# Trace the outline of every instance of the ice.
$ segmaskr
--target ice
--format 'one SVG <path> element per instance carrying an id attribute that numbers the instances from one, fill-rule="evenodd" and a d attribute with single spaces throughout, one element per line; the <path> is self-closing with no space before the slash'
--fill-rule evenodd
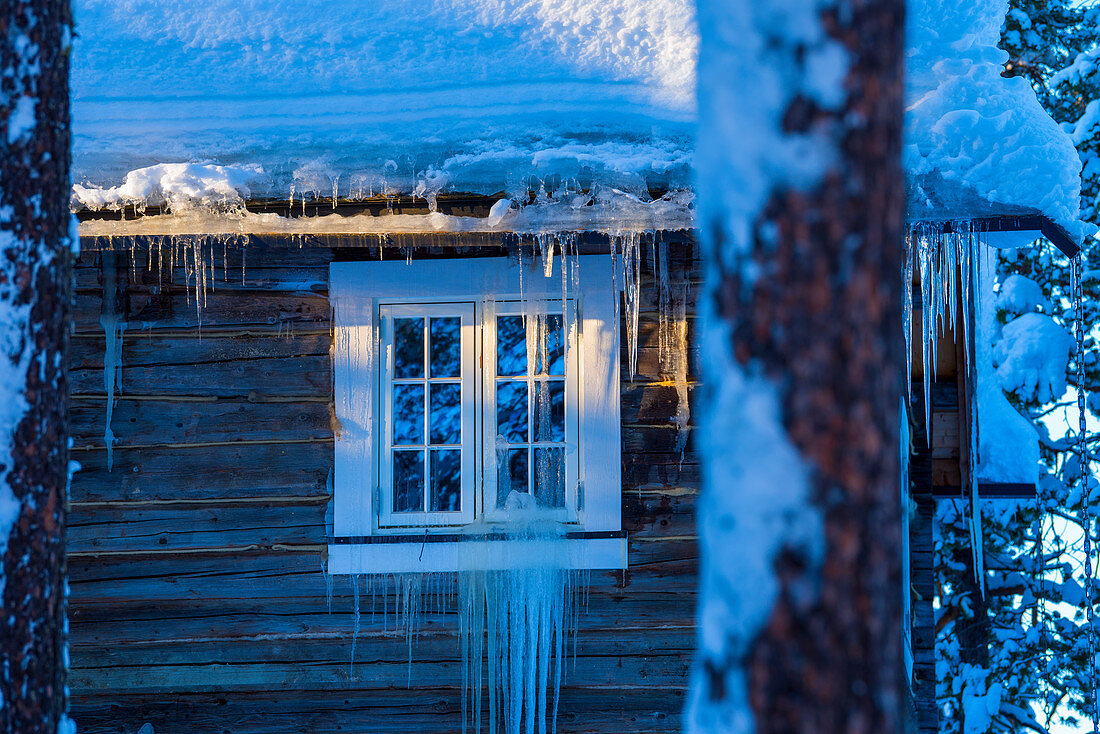
<path id="1" fill-rule="evenodd" d="M 624 294 L 627 328 L 628 365 L 630 380 L 634 378 L 637 366 L 637 352 L 640 297 L 641 236 L 638 231 L 625 234 L 613 234 L 610 239 L 616 280 L 621 286 Z M 621 266 L 621 275 L 619 270 L 617 266 Z"/>
<path id="2" fill-rule="evenodd" d="M 106 397 L 106 410 L 104 436 L 108 472 L 113 469 L 113 450 L 115 439 L 111 426 L 116 397 L 116 392 L 122 391 L 122 357 L 123 333 L 127 325 L 119 313 L 119 295 L 117 287 L 117 272 L 116 255 L 114 251 L 107 251 L 102 254 L 103 292 L 102 310 L 100 321 L 105 337 L 103 378 Z"/>
<path id="3" fill-rule="evenodd" d="M 351 652 L 350 656 L 349 677 L 354 677 L 355 654 L 361 623 L 360 598 L 360 576 L 354 573 L 350 578 L 353 594 L 353 630 Z"/>
<path id="4" fill-rule="evenodd" d="M 586 582 L 585 573 L 572 570 L 562 526 L 544 518 L 543 510 L 517 497 L 506 503 L 514 522 L 498 532 L 504 541 L 541 541 L 538 563 L 515 569 L 495 569 L 487 558 L 467 557 L 468 568 L 454 573 L 381 574 L 365 576 L 369 592 L 383 595 L 382 629 L 402 633 L 409 649 L 409 686 L 413 685 L 413 651 L 426 613 L 456 612 L 463 674 L 463 731 L 481 732 L 484 706 L 488 702 L 489 734 L 532 734 L 556 731 L 559 693 L 563 680 L 568 639 L 576 633 L 578 588 Z M 353 664 L 360 623 L 358 577 L 352 577 L 354 622 L 352 649 Z M 395 597 L 392 618 L 388 611 L 388 596 Z"/>
<path id="5" fill-rule="evenodd" d="M 464 664 L 464 673 L 475 732 L 481 732 L 482 701 L 487 691 L 489 708 L 489 734 L 533 734 L 556 730 L 559 691 L 563 676 L 566 641 L 575 628 L 574 604 L 578 573 L 565 567 L 564 540 L 557 529 L 532 525 L 526 529 L 510 531 L 509 537 L 550 540 L 558 537 L 562 554 L 548 552 L 537 567 L 518 570 L 469 570 L 458 573 L 460 627 Z M 464 732 L 469 723 L 464 715 Z"/>
<path id="6" fill-rule="evenodd" d="M 248 212 L 237 207 L 226 207 L 217 199 L 173 208 L 170 214 L 120 220 L 94 219 L 80 223 L 81 236 L 284 234 L 288 235 L 335 234 L 383 235 L 397 233 L 470 232 L 512 232 L 528 236 L 586 231 L 617 233 L 689 229 L 695 226 L 694 196 L 690 191 L 680 190 L 650 201 L 607 187 L 598 187 L 581 206 L 574 206 L 574 188 L 571 184 L 555 194 L 527 205 L 497 203 L 486 217 L 450 215 L 436 211 L 428 214 L 358 214 L 347 216 L 336 213 L 313 216 L 284 217 L 277 214 Z M 108 196 L 104 191 L 82 186 L 76 203 L 91 209 L 104 207 L 96 202 Z M 135 200 L 139 207 L 157 202 L 157 196 Z"/>

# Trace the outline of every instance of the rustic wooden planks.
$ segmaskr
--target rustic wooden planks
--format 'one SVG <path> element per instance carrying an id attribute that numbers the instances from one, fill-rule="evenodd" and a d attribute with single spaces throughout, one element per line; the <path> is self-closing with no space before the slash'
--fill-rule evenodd
<path id="1" fill-rule="evenodd" d="M 74 456 L 83 466 L 73 479 L 70 536 L 73 713 L 82 732 L 135 732 L 147 720 L 163 732 L 456 731 L 461 723 L 461 678 L 453 607 L 424 614 L 411 668 L 421 687 L 408 688 L 410 647 L 392 619 L 397 603 L 392 582 L 369 593 L 362 580 L 355 675 L 350 673 L 353 602 L 351 579 L 324 576 L 332 451 L 330 329 L 327 277 L 332 249 L 264 247 L 262 241 L 246 252 L 244 279 L 240 279 L 240 250 L 212 248 L 216 281 L 199 319 L 178 267 L 172 285 L 165 274 L 147 267 L 140 249 L 118 275 L 125 284 L 128 328 L 123 337 L 123 382 L 111 425 L 117 437 L 112 471 L 107 470 L 104 446 L 103 330 L 99 323 L 101 275 L 97 253 L 87 250 L 76 269 L 78 321 L 72 350 Z M 630 570 L 591 573 L 559 719 L 559 731 L 644 732 L 677 729 L 693 645 L 697 556 L 694 520 L 700 473 L 687 428 L 685 451 L 677 450 L 677 391 L 659 362 L 656 287 L 646 258 L 644 263 L 637 373 L 632 381 L 623 362 L 624 525 L 630 534 Z M 698 287 L 698 262 L 690 250 L 674 252 L 676 286 Z M 689 401 L 697 396 L 698 354 L 692 347 L 687 355 Z M 688 332 L 694 334 L 694 312 L 689 307 Z"/>

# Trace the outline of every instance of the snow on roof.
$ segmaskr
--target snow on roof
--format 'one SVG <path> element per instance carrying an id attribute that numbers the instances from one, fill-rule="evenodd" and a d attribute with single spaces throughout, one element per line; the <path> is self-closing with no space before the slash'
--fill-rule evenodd
<path id="1" fill-rule="evenodd" d="M 909 176 L 909 216 L 911 220 L 939 220 L 1036 213 L 1044 214 L 1067 230 L 1079 243 L 1086 231 L 1078 220 L 1081 163 L 1071 139 L 1044 110 L 1025 79 L 1000 76 L 1008 53 L 997 48 L 1002 23 L 1008 9 L 1007 0 L 960 2 L 956 0 L 924 0 L 908 4 L 905 166 Z"/>
<path id="2" fill-rule="evenodd" d="M 183 6 L 170 0 L 75 0 L 77 30 L 72 67 L 75 182 L 112 189 L 129 171 L 167 162 L 261 167 L 265 174 L 250 182 L 253 194 L 286 197 L 291 187 L 330 196 L 334 185 L 343 191 L 412 191 L 426 173 L 457 191 L 519 191 L 528 176 L 591 179 L 643 192 L 648 178 L 667 188 L 686 187 L 690 173 L 696 35 L 692 0 L 569 0 L 551 3 L 528 0 L 450 0 L 410 4 L 402 0 L 328 0 L 322 3 L 290 3 L 271 0 L 196 0 Z"/>
<path id="3" fill-rule="evenodd" d="M 72 57 L 75 205 L 96 208 L 134 202 L 179 205 L 230 201 L 226 186 L 257 198 L 356 196 L 415 192 L 429 199 L 440 191 L 505 192 L 517 199 L 546 180 L 556 189 L 591 190 L 594 183 L 637 194 L 692 187 L 697 26 L 693 0 L 449 0 L 411 5 L 401 0 L 280 3 L 273 0 L 194 0 L 184 12 L 170 0 L 75 0 L 77 34 Z M 1006 54 L 996 48 L 1007 0 L 916 0 L 910 3 L 905 163 L 910 180 L 910 220 L 941 220 L 1042 213 L 1062 226 L 1079 242 L 1086 230 L 1077 220 L 1080 164 L 1071 140 L 1044 112 L 1024 79 L 999 76 Z"/>

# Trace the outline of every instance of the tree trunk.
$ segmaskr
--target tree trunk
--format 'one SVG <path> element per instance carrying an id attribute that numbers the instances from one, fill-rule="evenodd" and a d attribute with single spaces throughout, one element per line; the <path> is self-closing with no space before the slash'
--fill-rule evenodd
<path id="1" fill-rule="evenodd" d="M 70 159 L 68 68 L 71 16 L 68 0 L 0 0 L 0 70 L 0 195 L 0 349 L 0 475 L 0 550 L 4 553 L 2 574 L 3 610 L 0 631 L 0 732 L 7 734 L 55 733 L 65 714 L 65 569 L 64 536 L 68 458 L 67 435 L 67 373 L 71 252 L 69 163 Z"/>
<path id="2" fill-rule="evenodd" d="M 901 731 L 905 698 L 901 650 L 899 408 L 903 370 L 902 291 L 904 183 L 901 169 L 903 10 L 902 0 L 843 0 L 833 5 L 787 0 L 701 1 L 699 215 L 708 254 L 708 317 L 703 345 L 710 413 L 703 437 L 707 482 L 700 517 L 704 561 L 700 642 L 688 719 L 693 731 L 877 734 Z M 781 97 L 769 119 L 770 93 L 778 87 Z M 827 77 L 835 71 L 843 81 L 830 89 Z"/>

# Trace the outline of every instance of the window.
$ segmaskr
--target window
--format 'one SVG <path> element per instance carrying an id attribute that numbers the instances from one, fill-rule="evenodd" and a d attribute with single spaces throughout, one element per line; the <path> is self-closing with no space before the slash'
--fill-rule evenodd
<path id="1" fill-rule="evenodd" d="M 541 520 L 552 521 L 567 538 L 574 567 L 625 568 L 625 540 L 621 531 L 618 322 L 609 257 L 585 256 L 570 264 L 576 272 L 562 279 L 557 261 L 551 274 L 500 258 L 398 262 L 344 262 L 331 265 L 331 294 L 335 316 L 334 350 L 336 414 L 340 426 L 335 445 L 333 533 L 328 569 L 334 573 L 458 570 L 472 564 L 511 567 L 530 562 L 510 530 L 518 511 L 536 512 Z"/>

